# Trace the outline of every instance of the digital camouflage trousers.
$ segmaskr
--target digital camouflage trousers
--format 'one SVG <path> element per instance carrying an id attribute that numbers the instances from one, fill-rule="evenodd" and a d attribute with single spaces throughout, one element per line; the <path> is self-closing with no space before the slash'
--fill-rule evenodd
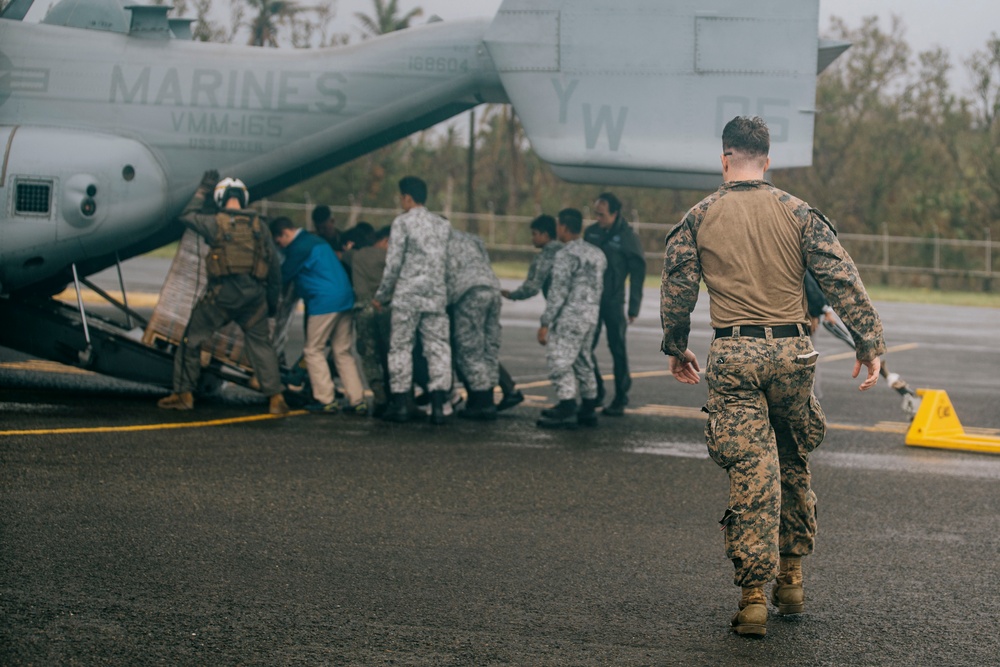
<path id="1" fill-rule="evenodd" d="M 745 337 L 720 338 L 712 341 L 706 373 L 708 388 L 706 439 L 710 457 L 729 474 L 730 486 L 729 505 L 721 522 L 725 531 L 726 550 L 735 567 L 734 583 L 739 586 L 760 586 L 776 577 L 780 554 L 803 556 L 813 552 L 816 529 L 816 498 L 810 486 L 809 454 L 822 442 L 825 434 L 825 416 L 812 391 L 817 356 L 807 335 L 792 338 L 764 339 Z"/>
<path id="2" fill-rule="evenodd" d="M 452 330 L 453 356 L 468 391 L 493 391 L 499 379 L 499 352 L 501 345 L 501 327 L 500 323 L 501 299 L 499 292 L 492 287 L 475 287 L 467 291 L 452 307 Z"/>
<path id="3" fill-rule="evenodd" d="M 555 387 L 558 400 L 574 400 L 578 397 L 585 399 L 595 399 L 598 393 L 598 387 L 594 372 L 594 363 L 591 348 L 596 325 L 570 310 L 566 310 L 560 316 L 551 329 L 547 346 L 546 357 L 550 379 Z"/>
<path id="4" fill-rule="evenodd" d="M 427 362 L 429 373 L 428 391 L 448 391 L 452 386 L 452 366 L 449 317 L 446 313 L 409 311 L 394 303 L 391 312 L 391 326 L 388 364 L 391 392 L 396 393 L 405 393 L 411 390 L 413 383 L 413 352 L 418 332 L 422 345 L 423 354 Z"/>
<path id="5" fill-rule="evenodd" d="M 391 315 L 389 308 L 377 310 L 370 304 L 366 304 L 361 310 L 355 310 L 356 348 L 362 364 L 362 370 L 366 381 L 373 394 L 375 405 L 385 404 L 388 399 L 388 356 Z"/>

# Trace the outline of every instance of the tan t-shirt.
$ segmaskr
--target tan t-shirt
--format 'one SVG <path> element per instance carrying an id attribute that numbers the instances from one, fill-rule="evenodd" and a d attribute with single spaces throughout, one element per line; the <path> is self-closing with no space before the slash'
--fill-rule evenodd
<path id="1" fill-rule="evenodd" d="M 710 315 L 713 327 L 719 328 L 747 324 L 770 326 L 782 324 L 807 322 L 804 286 L 804 263 L 801 250 L 802 222 L 766 188 L 735 189 L 709 206 L 697 235 L 697 246 L 704 279 L 710 295 Z"/>

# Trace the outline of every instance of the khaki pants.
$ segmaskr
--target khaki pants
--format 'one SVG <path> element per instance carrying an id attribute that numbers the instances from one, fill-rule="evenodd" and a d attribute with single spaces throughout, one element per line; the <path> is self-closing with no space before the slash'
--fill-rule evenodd
<path id="1" fill-rule="evenodd" d="M 361 403 L 363 399 L 363 387 L 352 352 L 353 338 L 353 313 L 349 311 L 309 316 L 306 327 L 306 339 L 303 354 L 312 387 L 313 395 L 317 402 L 324 404 L 332 403 L 335 395 L 333 382 L 326 358 L 326 348 L 329 341 L 333 356 L 334 362 L 351 406 Z"/>

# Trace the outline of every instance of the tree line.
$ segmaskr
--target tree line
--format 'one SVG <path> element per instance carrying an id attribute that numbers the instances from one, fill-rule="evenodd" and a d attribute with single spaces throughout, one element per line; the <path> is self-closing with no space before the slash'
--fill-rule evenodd
<path id="1" fill-rule="evenodd" d="M 773 183 L 807 200 L 835 220 L 841 232 L 927 236 L 982 240 L 989 230 L 994 240 L 1000 239 L 1000 37 L 995 35 L 965 63 L 953 63 L 944 49 L 914 53 L 906 42 L 902 20 L 895 17 L 887 27 L 874 16 L 853 28 L 834 18 L 830 36 L 852 42 L 852 47 L 818 78 L 813 167 L 772 171 Z M 707 193 L 703 192 L 571 184 L 557 178 L 530 148 L 512 107 L 496 105 L 478 108 L 475 126 L 473 170 L 469 169 L 468 137 L 454 123 L 412 136 L 288 189 L 275 199 L 321 201 L 377 207 L 395 207 L 395 181 L 406 173 L 422 174 L 434 185 L 439 205 L 445 192 L 466 193 L 470 172 L 474 181 L 472 207 L 477 212 L 526 215 L 555 211 L 566 206 L 585 207 L 604 189 L 613 189 L 625 204 L 625 210 L 645 221 L 671 223 Z M 974 81 L 971 95 L 955 92 L 950 74 L 963 66 Z M 454 196 L 456 207 L 465 207 L 465 197 Z"/>
<path id="2" fill-rule="evenodd" d="M 989 234 L 1000 240 L 1000 38 L 996 33 L 966 61 L 955 63 L 943 48 L 915 53 L 906 42 L 904 21 L 896 16 L 886 25 L 871 16 L 854 28 L 834 17 L 826 35 L 853 43 L 818 79 L 813 167 L 771 171 L 772 182 L 824 210 L 842 232 L 982 240 Z M 442 208 L 446 192 L 457 210 L 528 216 L 569 206 L 584 208 L 602 191 L 612 188 L 624 202 L 626 212 L 647 222 L 673 223 L 706 192 L 571 184 L 558 179 L 531 149 L 512 107 L 491 104 L 474 110 L 471 135 L 455 121 L 401 140 L 286 190 L 271 199 L 393 208 L 396 204 L 396 180 L 409 172 L 423 176 L 435 189 L 431 205 Z M 356 35 L 331 31 L 336 0 L 312 0 L 309 4 L 285 0 L 228 0 L 229 17 L 217 18 L 212 0 L 172 0 L 177 15 L 194 15 L 195 38 L 210 41 L 241 41 L 266 48 L 288 43 L 295 47 L 334 46 L 409 27 L 424 12 L 418 7 L 405 12 L 397 0 L 372 0 L 372 13 L 355 13 Z M 971 75 L 972 91 L 955 91 L 952 73 L 961 69 Z"/>

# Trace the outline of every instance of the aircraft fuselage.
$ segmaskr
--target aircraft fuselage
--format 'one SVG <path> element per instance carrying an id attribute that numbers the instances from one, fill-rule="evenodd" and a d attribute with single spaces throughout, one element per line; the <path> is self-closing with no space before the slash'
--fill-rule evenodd
<path id="1" fill-rule="evenodd" d="M 108 264 L 111 250 L 128 257 L 165 229 L 189 198 L 202 172 L 211 167 L 245 180 L 254 198 L 262 197 L 487 101 L 507 101 L 481 40 L 490 21 L 435 24 L 337 49 L 283 51 L 177 40 L 140 39 L 130 35 L 0 20 L 0 150 L 4 150 L 0 201 L 13 203 L 0 212 L 0 291 L 12 291 L 42 280 L 76 262 L 94 270 Z"/>
<path id="2" fill-rule="evenodd" d="M 452 23 L 436 22 L 338 48 L 287 50 L 192 42 L 166 16 L 167 6 L 120 6 L 125 0 L 62 0 L 40 25 L 0 18 L 0 242 L 0 294 L 63 276 L 71 263 L 84 275 L 176 239 L 180 228 L 173 220 L 208 168 L 245 180 L 253 198 L 264 197 L 485 102 L 512 103 L 533 150 L 563 179 L 590 183 L 712 189 L 720 182 L 719 139 L 724 124 L 735 115 L 762 115 L 771 127 L 771 157 L 774 168 L 806 166 L 812 161 L 816 74 L 847 46 L 818 39 L 818 0 L 776 0 L 760 5 L 739 0 L 620 0 L 505 0 L 493 19 Z"/>

